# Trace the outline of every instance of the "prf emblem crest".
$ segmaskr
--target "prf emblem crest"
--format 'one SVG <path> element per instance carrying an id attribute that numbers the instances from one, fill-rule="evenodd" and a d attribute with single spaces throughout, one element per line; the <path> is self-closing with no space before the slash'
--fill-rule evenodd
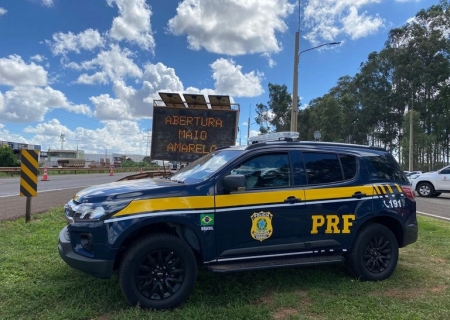
<path id="1" fill-rule="evenodd" d="M 273 215 L 269 212 L 262 212 L 257 213 L 256 212 L 251 215 L 252 224 L 251 231 L 251 236 L 256 240 L 262 241 L 269 238 L 273 234 L 272 219 Z"/>

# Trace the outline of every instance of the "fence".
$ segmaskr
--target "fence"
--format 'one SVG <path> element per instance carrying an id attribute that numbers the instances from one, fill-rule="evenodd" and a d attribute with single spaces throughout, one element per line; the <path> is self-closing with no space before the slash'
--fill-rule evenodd
<path id="1" fill-rule="evenodd" d="M 95 173 L 108 173 L 111 169 L 108 167 L 78 168 L 64 167 L 62 168 L 47 168 L 48 174 L 71 174 L 88 173 L 86 174 Z M 148 172 L 154 175 L 162 175 L 169 174 L 170 170 L 158 167 L 143 167 L 142 171 Z M 0 167 L 0 173 L 10 174 L 12 176 L 16 175 L 20 175 L 21 171 L 21 167 Z M 112 169 L 117 173 L 124 172 L 140 172 L 141 168 L 135 167 L 121 167 Z M 38 168 L 39 174 L 43 174 L 45 168 Z"/>

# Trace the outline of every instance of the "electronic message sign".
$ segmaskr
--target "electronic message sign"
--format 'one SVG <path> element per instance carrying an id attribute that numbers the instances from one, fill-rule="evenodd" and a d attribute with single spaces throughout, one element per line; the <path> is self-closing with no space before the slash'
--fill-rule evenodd
<path id="1" fill-rule="evenodd" d="M 191 162 L 219 148 L 235 145 L 237 128 L 238 114 L 238 110 L 220 110 L 208 109 L 182 108 L 162 106 L 154 106 L 153 115 L 151 154 L 152 160 L 163 160 L 185 162 Z"/>

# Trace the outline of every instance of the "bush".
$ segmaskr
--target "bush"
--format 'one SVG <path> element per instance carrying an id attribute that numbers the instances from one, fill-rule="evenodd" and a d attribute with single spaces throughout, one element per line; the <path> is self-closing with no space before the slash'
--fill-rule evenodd
<path id="1" fill-rule="evenodd" d="M 17 159 L 16 155 L 14 154 L 12 149 L 8 146 L 0 146 L 0 167 L 16 167 L 20 166 L 20 162 Z"/>

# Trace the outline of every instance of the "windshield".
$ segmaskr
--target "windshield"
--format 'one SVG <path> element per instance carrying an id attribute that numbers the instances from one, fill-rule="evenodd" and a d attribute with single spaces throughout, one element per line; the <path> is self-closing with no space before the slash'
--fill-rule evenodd
<path id="1" fill-rule="evenodd" d="M 212 176 L 216 171 L 234 159 L 244 151 L 242 150 L 219 150 L 204 156 L 196 160 L 185 167 L 172 176 L 171 175 L 170 180 L 175 181 L 180 183 L 184 183 L 188 184 L 197 183 L 205 180 Z"/>

